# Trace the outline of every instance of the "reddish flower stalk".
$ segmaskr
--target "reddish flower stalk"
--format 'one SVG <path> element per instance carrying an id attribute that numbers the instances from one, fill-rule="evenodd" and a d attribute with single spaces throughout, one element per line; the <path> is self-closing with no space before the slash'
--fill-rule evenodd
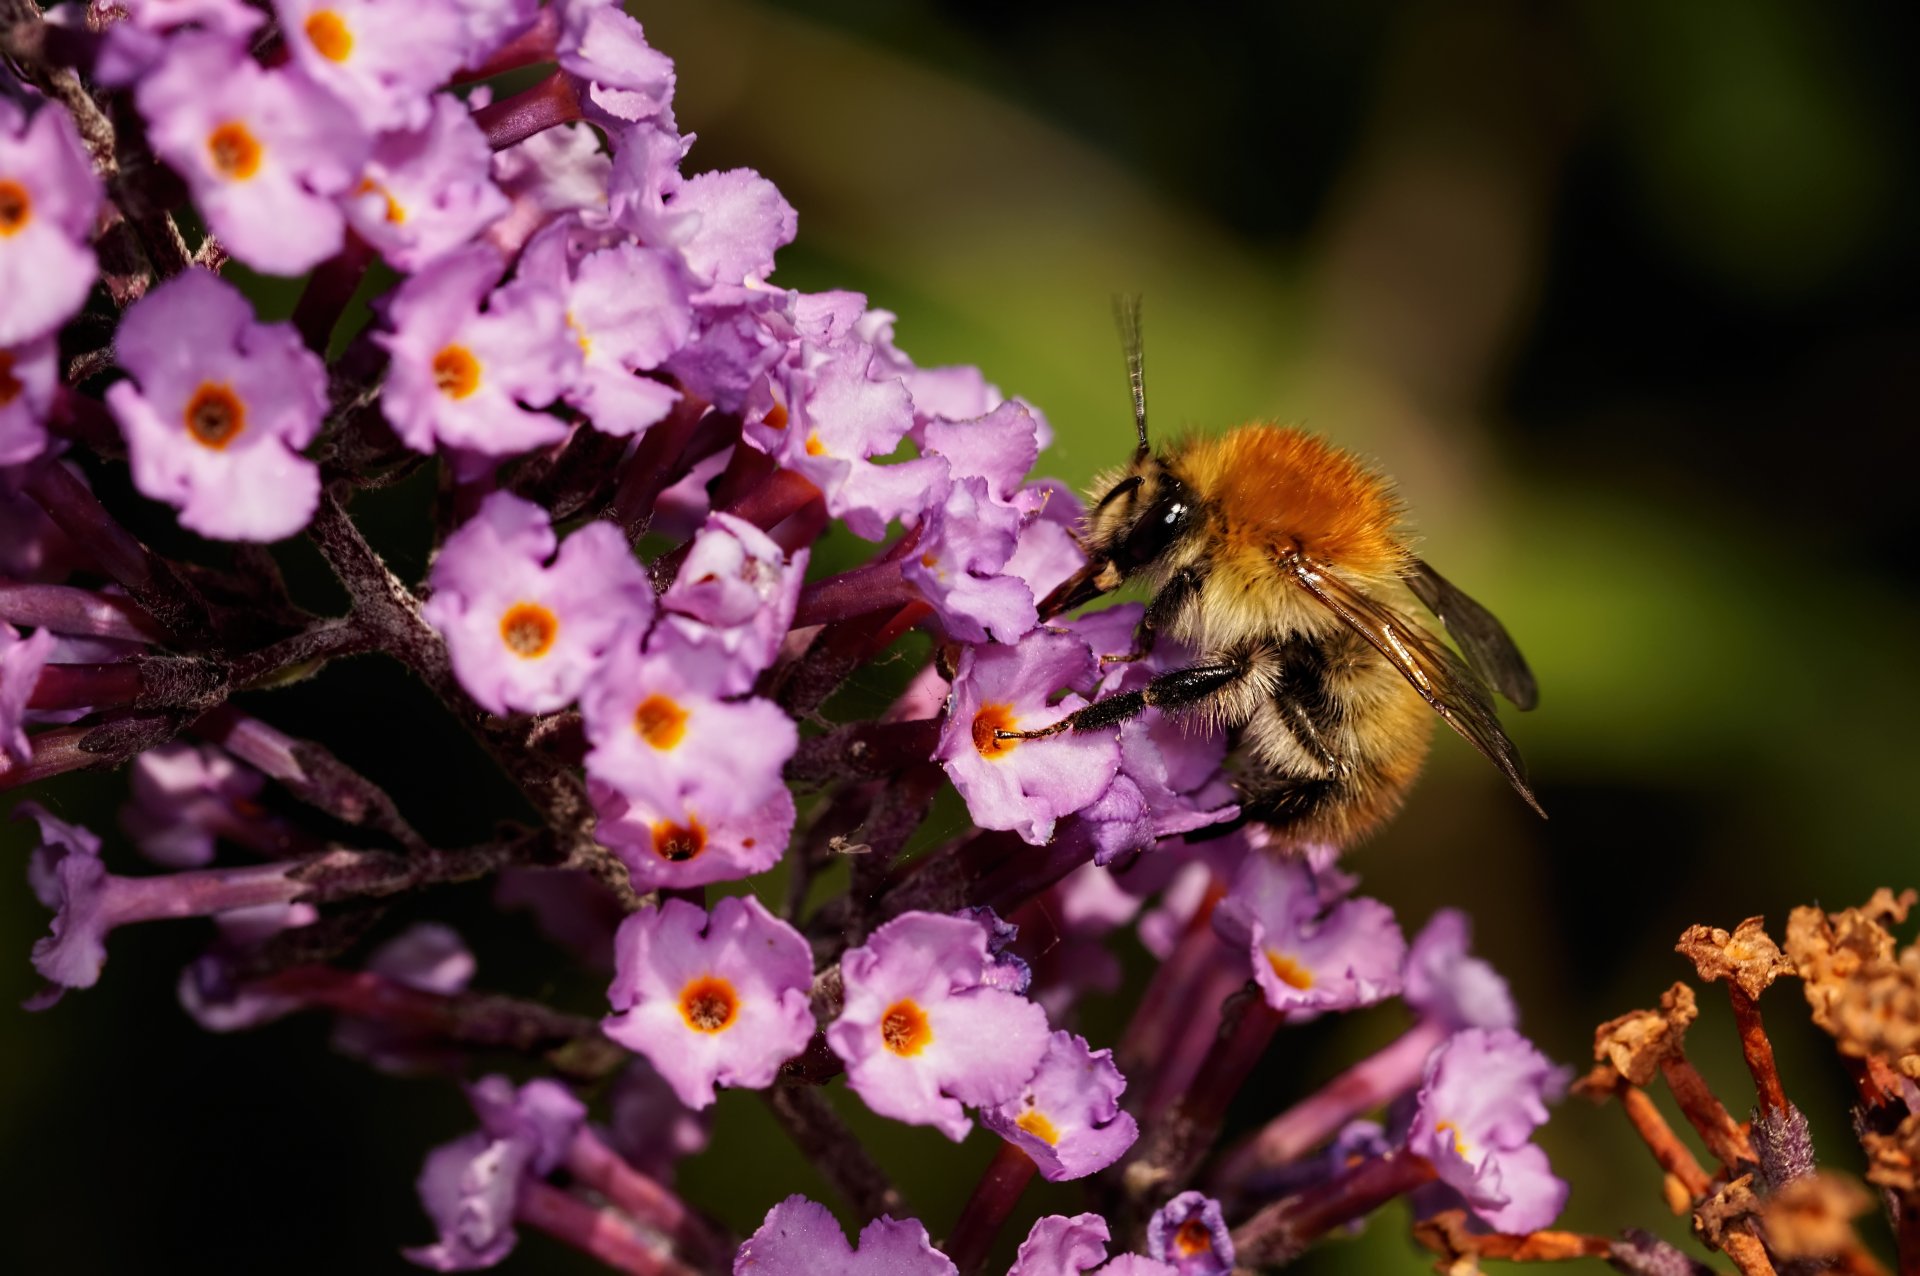
<path id="1" fill-rule="evenodd" d="M 1765 1031 L 1756 1000 L 1734 981 L 1729 980 L 1726 985 L 1739 1033 L 1743 1053 L 1755 1083 L 1758 1101 L 1763 1111 L 1778 1113 L 1787 1111 L 1788 1103 L 1775 1062 L 1773 1050 Z"/>
<path id="2" fill-rule="evenodd" d="M 356 233 L 348 230 L 342 250 L 314 270 L 294 309 L 292 321 L 307 346 L 324 358 L 328 353 L 331 337 L 341 315 L 354 296 L 375 256 L 373 248 Z"/>
<path id="3" fill-rule="evenodd" d="M 577 1182 L 606 1198 L 608 1202 L 627 1216 L 668 1238 L 685 1257 L 701 1267 L 721 1266 L 730 1255 L 731 1247 L 676 1195 L 636 1169 L 588 1128 L 583 1125 L 570 1144 L 564 1165 Z"/>
<path id="4" fill-rule="evenodd" d="M 528 1178 L 519 1185 L 516 1204 L 516 1220 L 545 1232 L 617 1270 L 636 1276 L 695 1276 L 692 1269 L 659 1252 L 627 1219 L 612 1209 L 596 1207 L 548 1183 Z"/>
<path id="5" fill-rule="evenodd" d="M 354 971 L 319 965 L 302 965 L 282 970 L 253 983 L 255 990 L 363 1019 L 404 1027 L 428 1035 L 472 1045 L 500 1047 L 525 1053 L 549 1049 L 577 1040 L 600 1037 L 596 1021 L 562 1013 L 537 1003 L 501 996 L 471 993 L 443 993 L 422 989 L 370 971 Z"/>
<path id="6" fill-rule="evenodd" d="M 963 1276 L 976 1271 L 983 1266 L 1005 1223 L 1038 1170 L 1037 1166 L 1025 1152 L 1010 1143 L 1003 1142 L 965 1205 L 944 1246 L 945 1251 Z"/>
<path id="7" fill-rule="evenodd" d="M 1405 1152 L 1372 1158 L 1331 1181 L 1262 1209 L 1233 1232 L 1237 1263 L 1249 1267 L 1279 1266 L 1299 1255 L 1317 1239 L 1343 1224 L 1364 1216 L 1389 1201 L 1430 1182 L 1437 1176 L 1431 1164 L 1422 1158 Z"/>
<path id="8" fill-rule="evenodd" d="M 1647 1093 L 1622 1079 L 1616 1083 L 1615 1094 L 1633 1127 L 1663 1170 L 1676 1178 L 1692 1200 L 1697 1200 L 1707 1192 L 1712 1180 L 1690 1150 L 1680 1141 Z"/>
<path id="9" fill-rule="evenodd" d="M 576 78 L 558 70 L 524 92 L 488 105 L 473 113 L 474 120 L 486 134 L 490 145 L 496 151 L 506 149 L 549 128 L 583 119 Z"/>
<path id="10" fill-rule="evenodd" d="M 620 472 L 618 483 L 606 511 L 626 532 L 630 540 L 643 536 L 650 524 L 660 494 L 685 472 L 685 453 L 691 450 L 697 432 L 714 425 L 721 414 L 711 414 L 706 403 L 685 393 L 665 418 L 648 429 Z M 726 413 L 724 420 L 737 432 L 738 418 Z"/>
<path id="11" fill-rule="evenodd" d="M 1224 889 L 1216 879 L 1188 922 L 1173 951 L 1153 975 L 1120 1039 L 1115 1055 L 1124 1074 L 1143 1073 L 1166 1055 L 1170 1035 L 1186 1018 L 1187 992 L 1193 982 L 1225 948 L 1211 930 L 1212 911 L 1224 895 Z"/>
<path id="12" fill-rule="evenodd" d="M 490 78 L 511 70 L 554 60 L 559 29 L 559 9 L 555 6 L 541 8 L 532 24 L 498 49 L 482 63 L 457 73 L 453 83 L 462 84 Z"/>
<path id="13" fill-rule="evenodd" d="M 139 700 L 146 690 L 140 665 L 132 662 L 50 664 L 43 667 L 27 702 L 30 709 L 41 710 L 89 709 L 129 705 Z"/>
<path id="14" fill-rule="evenodd" d="M 66 585 L 32 584 L 0 580 L 0 620 L 21 627 L 47 627 L 58 633 L 145 643 L 157 641 L 161 636 L 160 628 L 150 616 L 129 598 Z"/>

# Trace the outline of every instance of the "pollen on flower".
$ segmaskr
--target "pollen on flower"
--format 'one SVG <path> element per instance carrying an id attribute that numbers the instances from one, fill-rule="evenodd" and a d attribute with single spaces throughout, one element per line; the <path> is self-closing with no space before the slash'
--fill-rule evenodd
<path id="1" fill-rule="evenodd" d="M 32 218 L 32 200 L 27 190 L 20 183 L 10 180 L 0 180 L 0 237 L 9 237 L 24 229 Z"/>
<path id="2" fill-rule="evenodd" d="M 1029 1109 L 1016 1118 L 1015 1124 L 1022 1130 L 1050 1146 L 1058 1145 L 1060 1132 L 1056 1125 L 1043 1113 L 1036 1109 Z"/>
<path id="3" fill-rule="evenodd" d="M 363 178 L 356 189 L 354 194 L 378 194 L 385 200 L 384 219 L 390 225 L 400 225 L 406 221 L 406 211 L 389 190 L 370 178 Z"/>
<path id="4" fill-rule="evenodd" d="M 763 420 L 763 424 L 770 428 L 777 430 L 785 429 L 788 423 L 788 413 L 784 406 L 776 403 L 766 414 Z"/>
<path id="5" fill-rule="evenodd" d="M 311 14 L 304 24 L 305 33 L 317 52 L 327 59 L 337 63 L 346 61 L 354 47 L 354 38 L 344 19 L 332 9 L 320 9 Z"/>
<path id="6" fill-rule="evenodd" d="M 805 444 L 805 450 L 808 456 L 821 456 L 826 454 L 826 448 L 816 432 L 808 435 Z"/>
<path id="7" fill-rule="evenodd" d="M 591 357 L 593 341 L 591 336 L 580 324 L 570 310 L 565 316 L 566 325 L 573 335 L 584 357 Z"/>
<path id="8" fill-rule="evenodd" d="M 652 827 L 653 849 L 660 858 L 669 862 L 678 863 L 689 861 L 699 856 L 705 848 L 707 837 L 706 830 L 699 820 L 690 816 L 685 824 L 676 824 L 665 820 Z"/>
<path id="9" fill-rule="evenodd" d="M 244 181 L 254 176 L 260 169 L 265 149 L 243 122 L 229 121 L 216 126 L 207 137 L 207 146 L 215 170 L 224 177 Z"/>
<path id="10" fill-rule="evenodd" d="M 902 1057 L 911 1057 L 920 1053 L 933 1039 L 930 1025 L 924 1011 L 912 999 L 902 999 L 888 1008 L 880 1022 L 880 1030 L 883 1043 L 890 1052 Z"/>
<path id="11" fill-rule="evenodd" d="M 934 553 L 930 551 L 923 554 L 920 559 L 922 566 L 930 570 L 936 567 L 938 563 L 938 556 Z"/>
<path id="12" fill-rule="evenodd" d="M 1173 1239 L 1174 1248 L 1181 1258 L 1190 1258 L 1210 1252 L 1213 1247 L 1212 1235 L 1203 1217 L 1196 1215 L 1187 1219 L 1177 1230 Z"/>
<path id="13" fill-rule="evenodd" d="M 185 429 L 195 441 L 212 450 L 222 450 L 245 429 L 246 421 L 245 404 L 226 383 L 203 382 L 188 401 L 183 414 Z"/>
<path id="14" fill-rule="evenodd" d="M 1455 1152 L 1464 1159 L 1469 1156 L 1468 1148 L 1456 1124 L 1449 1120 L 1444 1120 L 1437 1123 L 1435 1127 L 1437 1133 L 1451 1133 Z"/>
<path id="15" fill-rule="evenodd" d="M 1015 739 L 999 739 L 996 732 L 1015 729 L 1016 721 L 1009 703 L 989 703 L 982 706 L 975 716 L 971 730 L 973 744 L 979 753 L 990 760 L 998 758 L 1010 751 L 1020 742 Z"/>
<path id="16" fill-rule="evenodd" d="M 729 980 L 711 975 L 704 975 L 691 980 L 681 989 L 679 1007 L 686 1024 L 697 1032 L 717 1033 L 726 1029 L 734 1022 L 738 1011 L 738 996 Z"/>
<path id="17" fill-rule="evenodd" d="M 479 360 L 465 347 L 457 344 L 451 344 L 439 350 L 432 362 L 436 385 L 441 393 L 455 400 L 466 399 L 480 387 L 482 370 Z"/>
<path id="18" fill-rule="evenodd" d="M 552 611 L 540 603 L 516 602 L 501 615 L 500 632 L 503 643 L 515 655 L 525 659 L 533 659 L 544 656 L 552 647 L 559 631 L 559 621 Z"/>
<path id="19" fill-rule="evenodd" d="M 0 350 L 0 408 L 9 405 L 24 389 L 24 383 L 14 375 L 14 358 L 11 352 Z"/>
<path id="20" fill-rule="evenodd" d="M 634 719 L 635 730 L 653 747 L 664 751 L 673 749 L 685 736 L 688 712 L 669 697 L 657 693 L 647 697 L 635 710 Z"/>
<path id="21" fill-rule="evenodd" d="M 1295 989 L 1303 991 L 1310 990 L 1314 984 L 1313 974 L 1294 959 L 1276 951 L 1270 949 L 1266 955 L 1270 966 L 1278 980 Z"/>

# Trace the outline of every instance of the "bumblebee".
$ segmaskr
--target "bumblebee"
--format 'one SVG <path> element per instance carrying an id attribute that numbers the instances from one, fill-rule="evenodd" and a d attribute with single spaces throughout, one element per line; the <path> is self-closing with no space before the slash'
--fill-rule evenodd
<path id="1" fill-rule="evenodd" d="M 1493 762 L 1528 805 L 1544 817 L 1494 709 L 1490 685 L 1523 711 L 1537 704 L 1535 677 L 1500 621 L 1414 554 L 1391 483 L 1352 455 L 1303 430 L 1258 424 L 1156 450 L 1149 444 L 1137 298 L 1115 304 L 1126 357 L 1138 443 L 1130 464 L 1096 479 L 1080 538 L 1088 562 L 1040 604 L 1049 618 L 1140 579 L 1153 589 L 1132 650 L 1107 659 L 1142 659 L 1163 634 L 1199 655 L 1195 663 L 1155 675 L 1143 688 L 1098 700 L 1046 729 L 1000 733 L 1016 739 L 1113 727 L 1152 706 L 1227 729 L 1235 736 L 1243 819 L 1268 825 L 1282 843 L 1350 845 L 1378 828 L 1399 809 L 1428 752 L 1436 715 Z M 1459 647 L 1459 655 L 1407 613 L 1415 600 L 1436 616 Z"/>

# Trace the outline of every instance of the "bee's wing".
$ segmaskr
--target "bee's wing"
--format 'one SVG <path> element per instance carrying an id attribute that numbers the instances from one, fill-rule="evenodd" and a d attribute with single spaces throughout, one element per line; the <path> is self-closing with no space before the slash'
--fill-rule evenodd
<path id="1" fill-rule="evenodd" d="M 1412 592 L 1440 620 L 1457 644 L 1469 667 L 1521 710 L 1532 710 L 1538 703 L 1537 684 L 1524 658 L 1499 619 L 1418 558 L 1404 580 Z"/>
<path id="2" fill-rule="evenodd" d="M 1428 631 L 1393 608 L 1356 589 L 1295 549 L 1281 555 L 1281 566 L 1302 587 L 1378 650 L 1454 730 L 1497 766 L 1524 800 L 1539 814 L 1546 817 L 1522 773 L 1515 746 L 1500 725 L 1489 692 L 1470 668 Z"/>

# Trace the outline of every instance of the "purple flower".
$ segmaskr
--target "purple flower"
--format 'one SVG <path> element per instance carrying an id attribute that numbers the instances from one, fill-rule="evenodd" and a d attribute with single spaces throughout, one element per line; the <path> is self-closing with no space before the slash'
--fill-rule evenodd
<path id="1" fill-rule="evenodd" d="M 491 292 L 502 271 L 500 258 L 489 246 L 473 245 L 444 254 L 402 284 L 389 301 L 388 313 L 393 331 L 375 337 L 393 355 L 382 402 L 389 421 L 404 443 L 418 451 L 431 452 L 436 442 L 489 456 L 508 456 L 564 438 L 570 429 L 562 419 L 532 409 L 554 401 L 576 379 L 582 353 L 566 327 L 561 302 L 549 289 L 510 286 Z"/>
<path id="2" fill-rule="evenodd" d="M 957 1142 L 971 1129 L 961 1105 L 993 1106 L 1013 1098 L 1039 1065 L 1049 1043 L 1044 1011 L 1025 999 L 983 984 L 988 958 L 986 931 L 966 918 L 912 912 L 890 921 L 840 961 L 846 1001 L 841 1015 L 827 1030 L 828 1045 L 846 1062 L 849 1084 L 875 1112 L 915 1124 L 932 1124 Z"/>
<path id="3" fill-rule="evenodd" d="M 616 788 L 635 804 L 666 810 L 684 802 L 710 819 L 736 817 L 761 807 L 782 784 L 781 769 L 797 748 L 798 730 L 785 712 L 768 699 L 722 699 L 724 664 L 685 658 L 679 651 L 641 653 L 636 642 L 613 649 L 580 697 L 587 737 L 593 747 L 585 762 L 589 775 Z"/>
<path id="4" fill-rule="evenodd" d="M 1185 1191 L 1176 1196 L 1154 1214 L 1147 1228 L 1148 1250 L 1153 1259 L 1171 1264 L 1181 1276 L 1224 1276 L 1233 1270 L 1235 1250 L 1219 1203 L 1199 1191 Z"/>
<path id="5" fill-rule="evenodd" d="M 101 187 L 69 113 L 59 105 L 43 102 L 30 118 L 11 98 L 0 98 L 0 298 L 0 348 L 17 346 L 50 333 L 82 307 L 99 271 L 90 243 L 102 197 Z"/>
<path id="6" fill-rule="evenodd" d="M 1254 973 L 1270 1006 L 1279 1011 L 1310 1012 L 1353 1009 L 1399 993 L 1406 944 L 1389 908 L 1375 899 L 1359 898 L 1328 904 L 1318 891 L 1315 875 L 1304 860 L 1257 851 L 1249 855 L 1214 920 L 1229 942 L 1248 945 Z"/>
<path id="7" fill-rule="evenodd" d="M 597 814 L 596 839 L 620 856 L 638 890 L 688 887 L 748 877 L 772 867 L 784 852 L 797 815 L 793 800 L 785 785 L 777 785 L 761 806 L 738 815 L 716 817 L 683 802 L 661 808 L 630 800 L 608 785 L 590 778 L 588 788 Z"/>
<path id="8" fill-rule="evenodd" d="M 945 457 L 954 476 L 978 477 L 985 482 L 988 494 L 997 502 L 1010 504 L 1039 455 L 1036 417 L 1026 404 L 1009 400 L 972 419 L 940 419 L 929 422 L 919 433 L 928 452 Z M 921 397 L 915 396 L 916 413 L 926 409 Z"/>
<path id="9" fill-rule="evenodd" d="M 0 467 L 21 464 L 34 459 L 46 450 L 47 434 L 43 424 L 52 405 L 58 381 L 56 343 L 52 335 L 23 341 L 10 349 L 0 347 Z M 4 199 L 4 189 L 0 187 L 0 199 Z"/>
<path id="10" fill-rule="evenodd" d="M 417 129 L 380 134 L 352 192 L 341 201 L 347 221 L 389 264 L 404 272 L 417 271 L 433 259 L 467 242 L 508 212 L 510 201 L 490 178 L 492 153 L 482 132 L 458 98 L 442 94 L 433 98 L 431 116 Z"/>
<path id="11" fill-rule="evenodd" d="M 948 636 L 966 642 L 1014 643 L 1038 623 L 1034 600 L 1028 585 L 1017 576 L 1001 574 L 1016 548 L 1022 515 L 1015 507 L 993 500 L 985 478 L 964 475 L 947 484 L 944 498 L 930 508 L 920 523 L 921 535 L 914 554 L 903 564 L 903 575 L 936 610 Z"/>
<path id="12" fill-rule="evenodd" d="M 1553 1175 L 1544 1151 L 1529 1141 L 1533 1130 L 1547 1120 L 1546 1100 L 1558 1098 L 1566 1086 L 1567 1072 L 1550 1061 L 1515 1030 L 1470 1028 L 1458 1032 L 1429 1056 L 1408 1139 L 1408 1149 L 1432 1162 L 1442 1183 L 1458 1192 L 1481 1220 L 1500 1231 L 1524 1233 L 1551 1225 L 1565 1203 L 1569 1187 Z"/>
<path id="13" fill-rule="evenodd" d="M 433 593 L 422 614 L 445 637 L 454 671 L 470 695 L 492 712 L 549 712 L 568 705 L 623 634 L 630 648 L 651 618 L 655 601 L 647 579 L 618 528 L 607 522 L 588 523 L 558 547 L 544 508 L 498 491 L 484 500 L 477 514 L 448 538 L 429 575 Z"/>
<path id="14" fill-rule="evenodd" d="M 1056 480 L 1041 480 L 1021 490 L 1016 501 L 1034 513 L 1022 529 L 1018 545 L 1004 571 L 1027 582 L 1034 599 L 1043 599 L 1087 562 L 1073 531 L 1085 515 L 1077 496 Z"/>
<path id="15" fill-rule="evenodd" d="M 583 352 L 585 371 L 566 397 L 604 433 L 622 437 L 634 435 L 663 418 L 681 395 L 670 385 L 636 373 L 658 367 L 689 338 L 693 320 L 685 280 L 679 266 L 659 251 L 626 242 L 598 248 L 576 219 L 564 219 L 549 226 L 530 243 L 519 265 L 520 277 L 537 281 L 563 297 L 567 324 Z"/>
<path id="16" fill-rule="evenodd" d="M 1470 955 L 1471 923 L 1466 914 L 1454 909 L 1444 909 L 1436 913 L 1413 940 L 1406 957 L 1403 994 L 1406 1001 L 1424 1015 L 1438 1020 L 1449 1030 L 1468 1027 L 1513 1028 L 1519 1016 L 1505 980 L 1485 960 Z"/>
<path id="17" fill-rule="evenodd" d="M 428 96 L 463 63 L 469 36 L 460 13 L 449 0 L 272 0 L 286 41 L 296 64 L 315 82 L 330 91 L 367 130 L 416 129 L 425 124 L 432 109 Z"/>
<path id="18" fill-rule="evenodd" d="M 1008 1276 L 1073 1276 L 1094 1269 L 1106 1260 L 1110 1230 L 1105 1220 L 1097 1214 L 1084 1213 L 1076 1216 L 1050 1215 L 1037 1220 L 1019 1249 Z"/>
<path id="19" fill-rule="evenodd" d="M 174 38 L 160 67 L 139 81 L 134 96 L 155 151 L 185 178 L 209 227 L 240 261 L 268 274 L 299 275 L 338 251 L 343 243 L 344 218 L 335 200 L 358 180 L 371 139 L 330 94 L 293 68 L 262 69 L 237 43 L 217 35 L 189 34 Z"/>
<path id="20" fill-rule="evenodd" d="M 7 758 L 22 766 L 30 760 L 32 753 L 30 741 L 24 730 L 28 702 L 55 643 L 55 634 L 43 628 L 24 638 L 10 625 L 0 621 L 0 774 L 5 774 Z"/>
<path id="21" fill-rule="evenodd" d="M 808 563 L 808 551 L 799 549 L 790 557 L 760 528 L 725 513 L 713 513 L 697 534 L 673 584 L 661 598 L 664 614 L 660 627 L 686 646 L 711 646 L 724 657 L 724 671 L 718 679 L 722 695 L 741 694 L 749 690 L 758 674 L 773 664 L 791 625 Z"/>
<path id="22" fill-rule="evenodd" d="M 478 67 L 505 42 L 534 22 L 540 7 L 540 0 L 454 0 L 455 9 L 459 9 L 467 29 L 468 39 L 466 67 Z"/>
<path id="23" fill-rule="evenodd" d="M 705 1150 L 710 1138 L 712 1112 L 693 1112 L 681 1101 L 669 1082 L 644 1058 L 636 1057 L 612 1080 L 608 1097 L 609 1123 L 606 1134 L 608 1144 L 638 1172 L 664 1185 L 672 1184 L 676 1162 Z"/>
<path id="24" fill-rule="evenodd" d="M 585 85 L 584 104 L 589 117 L 609 127 L 657 116 L 669 108 L 675 84 L 673 60 L 648 46 L 640 23 L 624 12 L 615 0 L 560 0 L 561 26 L 557 45 L 558 63 L 568 74 L 578 77 Z"/>
<path id="25" fill-rule="evenodd" d="M 106 958 L 105 941 L 113 927 L 137 921 L 213 914 L 293 901 L 306 887 L 289 876 L 292 864 L 273 864 L 234 869 L 210 869 L 144 878 L 126 878 L 109 874 L 99 857 L 99 839 L 85 828 L 61 821 L 33 802 L 16 807 L 16 818 L 29 815 L 38 822 L 42 838 L 29 863 L 28 879 L 41 903 L 55 911 L 50 936 L 34 942 L 32 963 L 55 987 L 28 1002 L 28 1009 L 44 1009 L 58 999 L 62 988 L 89 988 L 97 981 Z"/>
<path id="26" fill-rule="evenodd" d="M 298 454 L 316 435 L 326 404 L 326 370 L 289 323 L 255 323 L 250 303 L 232 286 L 201 270 L 189 270 L 152 289 L 124 314 L 115 340 L 117 359 L 134 377 L 109 387 L 106 398 L 126 438 L 134 483 L 143 494 L 178 507 L 182 525 L 213 539 L 275 541 L 304 528 L 317 505 L 320 485 L 317 467 Z"/>
<path id="27" fill-rule="evenodd" d="M 849 1245 L 837 1221 L 826 1208 L 797 1194 L 774 1206 L 759 1229 L 741 1245 L 734 1262 L 734 1276 L 955 1276 L 954 1263 L 932 1247 L 925 1227 L 916 1220 L 894 1220 L 886 1215 L 867 1224 L 860 1234 L 857 1249 Z"/>
<path id="28" fill-rule="evenodd" d="M 982 1122 L 999 1135 L 1024 1150 L 1050 1182 L 1086 1177 L 1118 1161 L 1139 1135 L 1134 1117 L 1119 1108 L 1118 1098 L 1127 1084 L 1113 1063 L 1111 1050 L 1091 1051 L 1085 1039 L 1065 1031 L 1054 1031 L 1037 1070 L 1012 1100 L 981 1112 Z"/>
<path id="29" fill-rule="evenodd" d="M 969 646 L 959 660 L 947 719 L 935 755 L 965 799 L 974 822 L 982 828 L 1016 830 L 1025 841 L 1038 846 L 1050 840 L 1057 819 L 1086 807 L 1105 792 L 1119 765 L 1119 746 L 1111 732 L 1069 733 L 1033 740 L 999 739 L 995 732 L 1034 729 L 1050 725 L 1086 702 L 1072 693 L 1054 703 L 1049 700 L 1060 688 L 1092 681 L 1097 668 L 1087 645 L 1069 635 L 1044 632 L 1029 635 L 1016 646 Z"/>
<path id="30" fill-rule="evenodd" d="M 169 868 L 191 868 L 205 866 L 214 859 L 216 839 L 245 828 L 258 809 L 253 800 L 264 785 L 265 777 L 213 746 L 173 741 L 142 753 L 134 761 L 130 776 L 131 800 L 121 813 L 122 825 L 144 856 Z"/>
<path id="31" fill-rule="evenodd" d="M 760 1089 L 772 1084 L 783 1061 L 803 1051 L 815 1028 L 808 997 L 812 976 L 811 952 L 804 938 L 750 897 L 727 897 L 709 914 L 685 901 L 669 899 L 659 907 L 628 916 L 615 939 L 617 974 L 608 994 L 615 1011 L 604 1023 L 607 1036 L 648 1058 L 689 1108 L 711 1106 L 717 1084 Z"/>
<path id="32" fill-rule="evenodd" d="M 487 238 L 505 257 L 519 252 L 539 229 L 556 217 L 574 211 L 597 226 L 607 224 L 608 190 L 612 161 L 601 149 L 598 131 L 585 124 L 568 124 L 545 130 L 494 155 L 493 179 L 512 202 L 512 212 L 489 229 Z"/>
<path id="33" fill-rule="evenodd" d="M 410 1261 L 437 1271 L 477 1270 L 501 1262 L 518 1242 L 513 1224 L 523 1182 L 528 1178 L 543 1178 L 558 1166 L 584 1119 L 584 1107 L 561 1084 L 535 1079 L 516 1091 L 504 1077 L 490 1076 L 470 1087 L 469 1097 L 481 1119 L 481 1129 L 432 1150 L 416 1183 L 426 1209 L 441 1234 L 437 1243 L 404 1251 Z"/>

